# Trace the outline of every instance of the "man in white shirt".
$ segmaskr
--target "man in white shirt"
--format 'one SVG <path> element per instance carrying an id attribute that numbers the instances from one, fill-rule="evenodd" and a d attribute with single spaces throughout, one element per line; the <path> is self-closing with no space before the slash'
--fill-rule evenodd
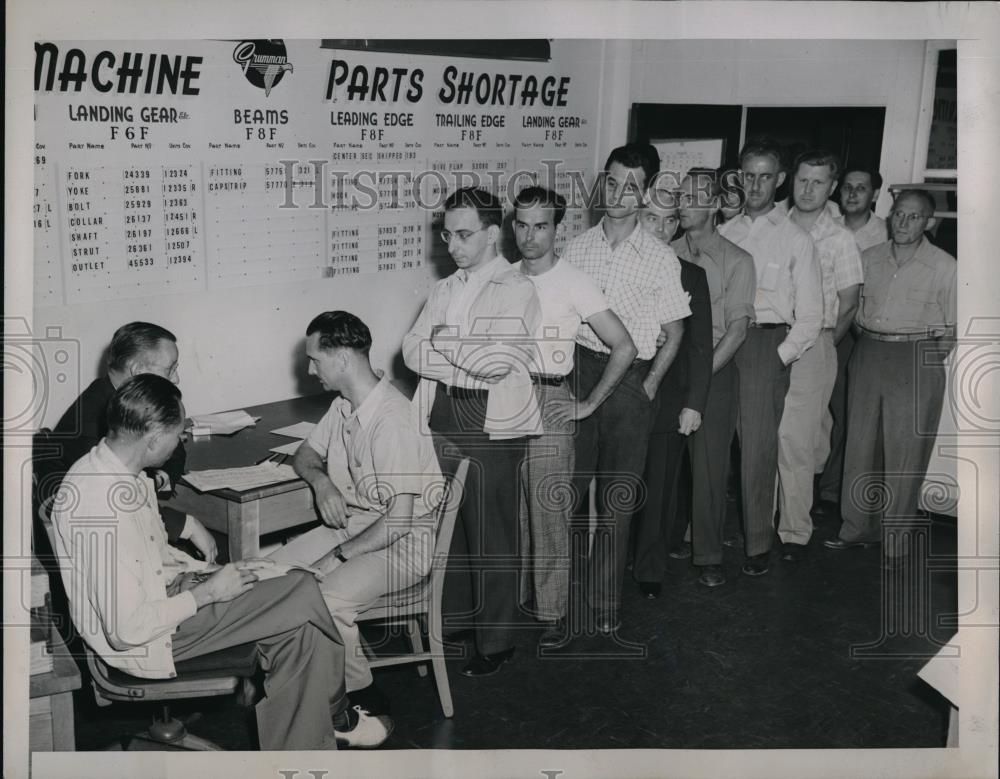
<path id="1" fill-rule="evenodd" d="M 301 535 L 270 555 L 273 560 L 313 565 L 325 575 L 320 588 L 344 643 L 346 686 L 351 702 L 369 712 L 384 714 L 387 703 L 376 686 L 358 634 L 357 615 L 383 595 L 408 588 L 423 579 L 431 569 L 435 538 L 434 515 L 443 480 L 429 435 L 422 435 L 410 409 L 410 401 L 385 378 L 375 374 L 369 359 L 372 338 L 368 327 L 357 317 L 345 311 L 330 311 L 316 316 L 306 329 L 306 352 L 310 373 L 318 378 L 325 389 L 339 392 L 326 414 L 294 455 L 293 468 L 311 486 L 323 525 Z"/>
<path id="2" fill-rule="evenodd" d="M 837 343 L 837 374 L 828 410 L 823 419 L 824 431 L 829 431 L 830 453 L 817 485 L 819 502 L 814 508 L 814 513 L 826 515 L 838 515 L 844 460 L 844 447 L 846 436 L 846 421 L 848 405 L 846 367 L 853 351 L 855 340 L 853 332 L 849 328 Z M 873 205 L 878 199 L 883 180 L 878 170 L 856 167 L 847 167 L 842 175 L 838 192 L 840 205 L 839 213 L 832 201 L 827 205 L 835 219 L 852 232 L 859 252 L 888 241 L 887 223 L 873 213 Z"/>
<path id="3" fill-rule="evenodd" d="M 162 466 L 182 439 L 185 414 L 179 389 L 165 378 L 143 373 L 119 388 L 107 404 L 107 436 L 70 468 L 54 501 L 52 514 L 56 549 L 73 622 L 86 644 L 108 665 L 140 678 L 165 679 L 177 676 L 175 664 L 254 641 L 266 676 L 266 696 L 256 707 L 260 747 L 265 750 L 335 749 L 336 741 L 355 746 L 376 746 L 387 737 L 391 722 L 346 709 L 343 674 L 344 648 L 312 575 L 297 571 L 259 582 L 257 573 L 274 566 L 264 561 L 236 562 L 210 573 L 205 564 L 168 545 L 157 507 L 154 484 L 143 470 Z"/>
<path id="4" fill-rule="evenodd" d="M 642 229 L 638 217 L 644 195 L 653 177 L 659 172 L 659 155 L 650 144 L 631 144 L 613 149 L 605 164 L 602 189 L 604 214 L 600 222 L 570 242 L 562 258 L 594 278 L 635 343 L 638 355 L 613 393 L 594 414 L 581 420 L 577 427 L 575 488 L 579 498 L 588 495 L 590 480 L 596 479 L 596 531 L 592 547 L 589 584 L 596 627 L 602 633 L 612 633 L 620 626 L 619 611 L 631 520 L 637 500 L 641 497 L 647 445 L 655 414 L 655 400 L 660 383 L 676 356 L 684 331 L 683 319 L 691 313 L 681 281 L 680 264 L 673 250 Z M 602 379 L 611 351 L 587 323 L 578 332 L 574 371 L 575 389 L 588 396 Z"/>
<path id="5" fill-rule="evenodd" d="M 790 366 L 814 344 L 822 326 L 823 306 L 820 272 L 810 237 L 789 219 L 787 211 L 775 208 L 775 192 L 785 179 L 782 149 L 771 141 L 750 141 L 740 153 L 741 176 L 747 198 L 744 213 L 737 215 L 720 227 L 719 233 L 753 255 L 757 286 L 754 304 L 754 320 L 736 357 L 739 374 L 739 416 L 738 431 L 741 447 L 741 474 L 746 560 L 741 571 L 750 577 L 767 574 L 774 533 L 773 525 L 777 471 L 778 428 L 789 383 Z"/>
<path id="6" fill-rule="evenodd" d="M 518 611 L 518 473 L 526 452 L 526 436 L 541 433 L 537 402 L 529 374 L 540 311 L 534 285 L 498 252 L 503 216 L 502 204 L 494 195 L 472 188 L 457 190 L 446 199 L 442 237 L 458 270 L 435 285 L 421 313 L 402 342 L 405 365 L 423 378 L 415 399 L 422 420 L 427 420 L 443 471 L 452 473 L 463 456 L 472 460 L 449 563 L 451 567 L 445 588 L 446 610 L 450 627 L 475 626 L 476 655 L 461 671 L 468 676 L 493 675 L 514 653 L 512 630 Z M 460 614 L 475 614 L 468 623 L 459 622 Z"/>
<path id="7" fill-rule="evenodd" d="M 553 191 L 536 186 L 523 189 L 514 200 L 514 235 L 522 260 L 514 265 L 534 283 L 541 307 L 541 320 L 536 331 L 538 358 L 531 371 L 545 432 L 528 440 L 528 455 L 524 464 L 521 526 L 522 546 L 527 556 L 523 570 L 530 575 L 536 615 L 547 624 L 538 644 L 542 647 L 557 647 L 569 640 L 566 618 L 569 578 L 569 526 L 573 507 L 557 496 L 571 489 L 574 466 L 574 422 L 589 417 L 606 400 L 628 370 L 637 351 L 621 320 L 610 309 L 603 293 L 589 276 L 557 256 L 553 247 L 566 211 L 566 199 Z M 566 379 L 573 367 L 574 342 L 582 322 L 586 322 L 611 351 L 601 378 L 585 398 L 575 398 Z"/>
<path id="8" fill-rule="evenodd" d="M 834 220 L 827 208 L 828 201 L 836 187 L 840 161 L 832 152 L 816 149 L 799 154 L 793 165 L 791 220 L 810 235 L 820 267 L 823 298 L 823 327 L 814 345 L 793 364 L 779 429 L 778 469 L 779 475 L 779 536 L 782 542 L 782 559 L 792 563 L 804 554 L 813 531 L 811 514 L 815 473 L 821 472 L 829 454 L 829 427 L 823 425 L 837 373 L 836 345 L 849 329 L 857 309 L 862 277 L 861 258 L 851 232 Z"/>

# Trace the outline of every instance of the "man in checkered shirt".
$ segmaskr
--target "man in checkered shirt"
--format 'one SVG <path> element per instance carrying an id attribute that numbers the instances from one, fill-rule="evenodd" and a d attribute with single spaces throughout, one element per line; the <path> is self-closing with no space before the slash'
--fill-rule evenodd
<path id="1" fill-rule="evenodd" d="M 814 475 L 822 471 L 830 452 L 830 426 L 823 423 L 829 415 L 827 408 L 837 376 L 837 344 L 849 329 L 857 308 L 863 278 L 860 254 L 851 231 L 835 221 L 827 208 L 827 201 L 837 186 L 840 161 L 833 153 L 823 150 L 810 150 L 799 154 L 792 167 L 792 197 L 794 204 L 789 212 L 791 220 L 811 236 L 819 265 L 823 300 L 823 323 L 817 341 L 791 367 L 790 382 L 778 431 L 779 513 L 778 534 L 782 542 L 782 560 L 793 562 L 803 554 L 812 534 L 813 526 L 811 515 Z"/>
<path id="2" fill-rule="evenodd" d="M 645 490 L 641 481 L 659 385 L 677 352 L 683 332 L 683 321 L 691 312 L 680 280 L 680 264 L 673 250 L 642 230 L 637 217 L 647 185 L 659 171 L 659 156 L 649 144 L 629 144 L 612 150 L 605 165 L 602 189 L 604 212 L 601 222 L 569 243 L 562 257 L 591 276 L 605 294 L 613 312 L 622 320 L 639 353 L 620 383 L 598 410 L 577 424 L 575 488 L 578 496 L 587 495 L 591 478 L 595 478 L 597 526 L 590 562 L 589 598 L 598 631 L 609 633 L 616 631 L 631 517 Z M 603 373 L 611 351 L 585 322 L 577 333 L 573 386 L 578 397 L 587 397 Z"/>

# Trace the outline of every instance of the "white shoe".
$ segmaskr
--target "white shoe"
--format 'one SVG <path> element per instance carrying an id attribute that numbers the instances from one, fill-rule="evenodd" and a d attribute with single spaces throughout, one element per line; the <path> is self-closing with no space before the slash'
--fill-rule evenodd
<path id="1" fill-rule="evenodd" d="M 345 730 L 335 729 L 336 740 L 338 747 L 368 749 L 377 747 L 386 741 L 393 729 L 393 722 L 390 717 L 383 715 L 371 715 L 359 705 L 355 705 L 352 709 L 348 710 L 348 717 L 351 722 Z"/>

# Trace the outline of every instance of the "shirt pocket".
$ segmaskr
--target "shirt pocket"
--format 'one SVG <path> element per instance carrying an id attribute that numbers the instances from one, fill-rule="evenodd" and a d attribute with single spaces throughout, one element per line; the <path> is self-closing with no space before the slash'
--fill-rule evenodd
<path id="1" fill-rule="evenodd" d="M 772 291 L 777 290 L 780 276 L 781 266 L 777 263 L 769 262 L 765 264 L 762 272 L 758 274 L 758 289 L 768 291 Z"/>

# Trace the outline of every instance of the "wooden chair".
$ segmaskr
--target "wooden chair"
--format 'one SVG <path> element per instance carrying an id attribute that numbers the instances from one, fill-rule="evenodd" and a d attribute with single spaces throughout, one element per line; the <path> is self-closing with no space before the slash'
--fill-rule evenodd
<path id="1" fill-rule="evenodd" d="M 444 717 L 451 718 L 454 712 L 445 662 L 442 628 L 442 597 L 446 567 L 457 515 L 463 496 L 469 461 L 466 457 L 461 462 L 438 509 L 439 514 L 432 569 L 425 579 L 409 588 L 385 595 L 358 616 L 357 622 L 382 621 L 388 624 L 402 624 L 406 630 L 412 652 L 400 655 L 369 658 L 370 667 L 375 668 L 419 662 L 418 673 L 421 677 L 427 674 L 426 662 L 430 660 Z M 425 618 L 428 636 L 428 648 L 424 650 L 420 627 L 420 617 Z"/>

